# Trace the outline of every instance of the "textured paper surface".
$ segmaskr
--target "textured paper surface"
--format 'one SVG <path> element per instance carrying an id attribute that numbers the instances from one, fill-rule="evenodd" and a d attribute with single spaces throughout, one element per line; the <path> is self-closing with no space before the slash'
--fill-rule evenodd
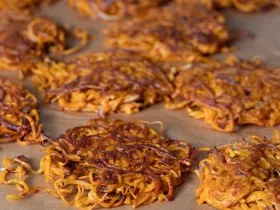
<path id="1" fill-rule="evenodd" d="M 211 146 L 225 144 L 249 135 L 253 134 L 270 137 L 274 129 L 280 129 L 280 126 L 273 128 L 265 128 L 254 126 L 247 126 L 233 133 L 221 133 L 212 129 L 202 121 L 188 117 L 185 111 L 172 111 L 164 109 L 163 102 L 131 116 L 120 114 L 109 115 L 111 119 L 119 118 L 125 120 L 132 120 L 134 119 L 152 121 L 162 121 L 165 126 L 164 133 L 170 138 L 187 141 L 197 148 L 204 146 Z M 236 54 L 244 58 L 250 58 L 257 55 L 263 57 L 267 65 L 280 66 L 280 9 L 277 9 L 267 12 L 249 15 L 240 13 L 235 11 L 225 11 L 224 13 L 230 26 L 236 28 L 242 28 L 254 34 L 255 38 L 241 40 L 236 43 L 237 49 Z M 55 198 L 48 194 L 44 193 L 39 193 L 29 198 L 17 201 L 10 200 L 6 200 L 5 195 L 16 192 L 14 186 L 6 186 L 0 185 L 0 210 L 58 210 L 63 209 L 68 210 L 77 209 L 74 207 L 69 207 L 60 200 Z M 41 122 L 44 126 L 46 134 L 52 137 L 55 137 L 62 133 L 68 128 L 74 127 L 82 124 L 93 118 L 98 117 L 93 113 L 64 113 L 47 105 L 39 104 Z M 83 52 L 96 51 L 103 49 L 102 36 L 100 28 L 105 27 L 104 23 L 94 23 L 89 20 L 80 17 L 72 10 L 66 7 L 66 2 L 62 1 L 49 8 L 43 8 L 42 15 L 52 18 L 60 23 L 66 23 L 75 26 L 88 28 L 90 32 L 97 36 L 97 40 L 91 43 Z M 143 206 L 138 209 L 145 210 L 206 210 L 214 209 L 206 205 L 197 205 L 195 201 L 195 191 L 198 184 L 198 181 L 195 175 L 189 175 L 186 179 L 182 186 L 177 189 L 174 201 L 170 202 L 157 202 L 147 206 Z M 22 155 L 29 157 L 34 167 L 38 167 L 39 161 L 43 154 L 40 150 L 40 145 L 25 147 L 19 146 L 18 143 L 0 144 L 0 158 L 2 162 L 4 156 L 12 157 Z M 43 181 L 43 176 L 30 176 L 27 181 L 32 185 L 48 186 Z M 30 78 L 23 82 L 29 90 L 36 94 Z M 6 73 L 0 73 L 12 78 L 17 79 L 16 74 Z M 116 209 L 132 209 L 132 206 L 123 206 Z"/>

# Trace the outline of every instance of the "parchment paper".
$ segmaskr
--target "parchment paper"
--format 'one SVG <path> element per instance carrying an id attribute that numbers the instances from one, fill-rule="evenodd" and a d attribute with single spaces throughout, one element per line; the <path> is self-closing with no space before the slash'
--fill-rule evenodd
<path id="1" fill-rule="evenodd" d="M 187 141 L 197 148 L 204 146 L 211 146 L 225 144 L 252 134 L 271 137 L 274 129 L 280 129 L 280 126 L 272 128 L 265 128 L 254 126 L 246 126 L 233 133 L 222 133 L 214 130 L 202 121 L 188 117 L 185 111 L 172 111 L 164 109 L 163 103 L 151 107 L 146 109 L 134 115 L 129 116 L 122 114 L 114 114 L 110 115 L 111 119 L 133 120 L 134 119 L 152 121 L 162 121 L 165 126 L 164 133 L 171 138 Z M 275 9 L 271 11 L 254 14 L 243 14 L 236 11 L 223 11 L 230 27 L 237 28 L 242 28 L 254 34 L 256 38 L 244 39 L 236 42 L 237 50 L 235 53 L 243 58 L 250 58 L 257 55 L 263 57 L 267 65 L 280 66 L 280 9 Z M 66 23 L 75 26 L 88 28 L 89 32 L 97 36 L 97 40 L 92 42 L 83 52 L 96 51 L 103 49 L 102 35 L 100 28 L 104 27 L 104 23 L 100 22 L 93 22 L 87 19 L 81 18 L 71 9 L 67 7 L 65 1 L 61 1 L 48 8 L 44 7 L 41 13 L 46 16 L 58 21 L 60 23 Z M 10 200 L 6 200 L 5 195 L 16 192 L 14 186 L 6 186 L 0 185 L 0 210 L 58 210 L 63 209 L 68 210 L 77 209 L 74 207 L 69 207 L 60 200 L 55 198 L 48 194 L 44 193 L 39 193 L 29 198 L 17 201 Z M 39 104 L 41 122 L 47 135 L 54 137 L 63 132 L 68 128 L 74 127 L 82 124 L 93 118 L 98 116 L 93 113 L 76 113 L 70 112 L 64 113 L 47 105 Z M 195 191 L 198 184 L 198 181 L 195 175 L 189 175 L 183 185 L 176 190 L 176 195 L 173 202 L 157 202 L 153 204 L 139 207 L 142 210 L 204 210 L 214 209 L 206 205 L 197 205 L 195 201 Z M 43 156 L 39 145 L 26 147 L 19 146 L 18 143 L 0 144 L 0 158 L 2 162 L 4 156 L 12 157 L 22 155 L 29 157 L 34 167 L 38 167 L 40 158 Z M 30 176 L 27 181 L 32 185 L 49 186 L 43 182 L 43 176 Z M 24 81 L 25 86 L 33 93 L 38 96 L 33 86 L 30 77 Z M 0 73 L 12 78 L 17 79 L 16 74 L 12 73 L 2 72 Z M 132 209 L 132 206 L 123 206 L 116 209 Z M 2 167 L 2 163 L 0 163 L 0 168 Z M 217 57 L 224 57 L 224 55 Z"/>

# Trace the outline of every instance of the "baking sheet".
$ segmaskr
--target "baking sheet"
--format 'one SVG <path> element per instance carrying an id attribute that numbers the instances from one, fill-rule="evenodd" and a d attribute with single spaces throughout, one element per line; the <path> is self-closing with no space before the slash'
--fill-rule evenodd
<path id="1" fill-rule="evenodd" d="M 272 128 L 265 128 L 254 126 L 247 126 L 233 133 L 222 133 L 214 130 L 202 121 L 188 117 L 186 111 L 172 111 L 164 109 L 164 104 L 162 103 L 146 109 L 134 115 L 129 116 L 124 114 L 114 114 L 110 115 L 111 119 L 133 120 L 134 119 L 152 121 L 162 121 L 165 126 L 164 132 L 167 137 L 187 141 L 197 148 L 201 147 L 218 145 L 228 143 L 246 136 L 253 134 L 270 137 L 275 129 L 280 129 L 280 126 Z M 244 28 L 245 30 L 254 34 L 255 38 L 244 39 L 236 42 L 237 49 L 236 54 L 243 58 L 250 58 L 254 56 L 260 56 L 264 58 L 266 64 L 276 66 L 280 66 L 280 9 L 275 9 L 271 11 L 254 14 L 244 14 L 234 11 L 223 11 L 230 27 L 235 28 Z M 79 17 L 76 12 L 66 7 L 65 1 L 61 1 L 48 8 L 42 8 L 42 15 L 49 17 L 61 23 L 65 23 L 79 27 L 85 27 L 97 37 L 96 41 L 91 42 L 89 46 L 84 49 L 83 52 L 96 51 L 103 49 L 101 28 L 106 26 L 101 22 L 95 22 Z M 68 128 L 80 125 L 97 116 L 95 113 L 84 113 L 62 112 L 53 108 L 49 105 L 44 105 L 41 101 L 39 106 L 41 122 L 47 135 L 54 137 L 63 132 Z M 14 186 L 6 186 L 0 185 L 0 210 L 13 210 L 17 209 L 26 210 L 58 210 L 63 209 L 68 210 L 77 209 L 74 207 L 69 207 L 60 200 L 55 198 L 48 194 L 44 193 L 39 193 L 29 198 L 17 201 L 10 200 L 6 200 L 5 195 L 17 192 Z M 198 184 L 198 181 L 195 175 L 189 175 L 186 179 L 182 186 L 177 189 L 174 201 L 170 202 L 157 202 L 153 204 L 139 207 L 142 210 L 211 210 L 212 208 L 206 205 L 197 205 L 195 202 L 195 191 Z M 16 143 L 0 145 L 0 159 L 2 160 L 4 156 L 12 157 L 20 155 L 24 155 L 28 157 L 34 167 L 38 167 L 39 163 L 39 159 L 43 156 L 39 145 L 24 147 L 20 146 Z M 43 176 L 30 176 L 27 181 L 32 185 L 49 186 L 43 182 Z M 38 96 L 29 77 L 22 83 L 33 93 Z M 15 73 L 0 72 L 2 74 L 15 79 L 17 78 Z M 122 206 L 116 209 L 132 209 L 132 206 Z M 0 168 L 2 167 L 2 163 L 0 163 Z M 224 57 L 224 55 L 217 57 Z"/>

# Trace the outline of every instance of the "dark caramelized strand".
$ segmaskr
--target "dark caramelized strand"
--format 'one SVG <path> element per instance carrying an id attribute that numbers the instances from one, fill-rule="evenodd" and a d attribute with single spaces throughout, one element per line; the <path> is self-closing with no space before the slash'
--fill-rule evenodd
<path id="1" fill-rule="evenodd" d="M 176 4 L 172 4 L 161 8 L 150 9 L 145 15 L 129 19 L 124 22 L 111 23 L 112 28 L 105 30 L 105 43 L 111 47 L 118 47 L 135 51 L 154 60 L 175 61 L 192 61 L 201 58 L 201 54 L 212 54 L 221 51 L 229 39 L 229 35 L 223 16 L 214 11 L 207 10 L 206 8 L 197 6 L 193 4 L 189 4 L 182 6 Z"/>
<path id="2" fill-rule="evenodd" d="M 196 192 L 198 198 L 197 201 L 199 204 L 206 203 L 219 209 L 246 210 L 255 210 L 280 209 L 279 191 L 280 177 L 280 166 L 279 162 L 280 154 L 280 132 L 276 131 L 273 137 L 268 141 L 265 137 L 253 136 L 250 137 L 250 142 L 243 141 L 232 144 L 222 146 L 211 150 L 208 157 L 200 162 L 198 174 L 200 180 L 200 184 Z"/>
<path id="3" fill-rule="evenodd" d="M 280 69 L 276 68 L 263 68 L 255 64 L 238 60 L 236 57 L 230 57 L 225 63 L 201 64 L 193 65 L 188 69 L 179 73 L 176 77 L 174 83 L 176 87 L 176 91 L 167 102 L 166 107 L 170 109 L 177 109 L 186 108 L 189 115 L 198 119 L 204 119 L 206 123 L 210 124 L 216 129 L 220 131 L 231 132 L 238 125 L 252 124 L 262 126 L 273 126 L 280 123 Z"/>
<path id="4" fill-rule="evenodd" d="M 49 145 L 44 149 L 46 154 L 41 160 L 40 169 L 34 172 L 27 162 L 26 158 L 20 157 L 12 159 L 5 158 L 3 162 L 6 169 L 0 175 L 0 182 L 3 184 L 16 184 L 20 195 L 9 195 L 8 198 L 15 199 L 23 198 L 38 191 L 46 191 L 61 199 L 69 205 L 73 205 L 79 208 L 92 209 L 98 206 L 107 208 L 125 205 L 133 205 L 135 208 L 141 205 L 154 203 L 157 199 L 158 201 L 173 200 L 175 188 L 183 182 L 183 175 L 189 172 L 195 154 L 194 149 L 187 142 L 175 140 L 166 139 L 156 131 L 149 127 L 147 123 L 135 121 L 136 122 L 124 122 L 120 120 L 113 121 L 97 119 L 91 121 L 85 125 L 68 130 L 56 139 L 49 139 Z M 46 182 L 53 182 L 53 188 L 49 189 L 45 189 L 38 187 L 28 187 L 24 175 L 29 171 L 36 174 L 44 173 Z M 6 180 L 6 177 L 12 173 L 16 174 L 16 178 L 12 180 Z"/>
<path id="5" fill-rule="evenodd" d="M 100 19 L 109 21 L 121 19 L 127 15 L 136 15 L 147 10 L 147 9 L 160 6 L 173 0 L 152 0 L 154 1 L 148 0 L 109 0 L 111 1 L 105 0 L 68 0 L 68 4 L 79 12 L 80 15 L 94 19 L 98 18 Z"/>
<path id="6" fill-rule="evenodd" d="M 41 125 L 39 125 L 39 118 L 37 110 L 35 108 L 37 104 L 36 98 L 21 85 L 17 83 L 9 81 L 6 78 L 0 77 L 0 143 L 4 143 L 16 141 L 22 145 L 26 145 L 35 144 L 40 142 L 42 138 L 42 132 Z"/>
<path id="7" fill-rule="evenodd" d="M 278 0 L 195 0 L 196 2 L 201 3 L 205 5 L 209 8 L 214 9 L 218 8 L 217 9 L 233 7 L 237 9 L 242 12 L 248 13 L 258 11 L 263 10 L 274 7 L 275 6 L 280 6 L 280 1 Z M 179 2 L 188 2 L 193 0 L 176 0 Z"/>
<path id="8" fill-rule="evenodd" d="M 48 19 L 39 17 L 40 18 L 25 17 L 17 16 L 17 13 L 12 13 L 8 15 L 4 13 L 1 17 L 1 22 L 3 22 L 0 29 L 0 68 L 6 70 L 16 70 L 21 71 L 21 74 L 24 75 L 29 72 L 36 62 L 42 59 L 42 57 L 51 54 L 68 54 L 76 51 L 86 44 L 88 40 L 88 36 L 85 30 L 74 30 L 71 36 L 81 41 L 80 45 L 73 48 L 68 48 L 66 42 L 67 34 L 68 32 L 63 28 L 59 26 L 54 22 Z"/>
<path id="9" fill-rule="evenodd" d="M 124 51 L 107 51 L 109 52 L 91 53 L 78 56 L 67 63 L 59 63 L 51 62 L 39 63 L 34 70 L 34 75 L 33 79 L 40 92 L 44 93 L 46 102 L 49 103 L 57 101 L 62 110 L 85 111 L 89 111 L 98 112 L 102 115 L 111 112 L 123 112 L 130 114 L 137 112 L 141 109 L 154 104 L 163 100 L 165 96 L 172 93 L 173 88 L 166 76 L 164 68 L 130 52 Z"/>

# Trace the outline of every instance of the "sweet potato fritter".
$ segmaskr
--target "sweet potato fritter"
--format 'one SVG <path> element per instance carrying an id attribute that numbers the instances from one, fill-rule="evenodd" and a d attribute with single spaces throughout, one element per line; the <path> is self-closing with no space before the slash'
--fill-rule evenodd
<path id="1" fill-rule="evenodd" d="M 213 8 L 221 8 L 234 7 L 239 10 L 243 12 L 248 13 L 252 12 L 266 9 L 270 8 L 274 6 L 280 6 L 280 1 L 278 0 L 217 0 L 203 0 L 207 2 L 208 6 L 212 7 Z"/>
<path id="2" fill-rule="evenodd" d="M 22 145 L 26 145 L 39 143 L 42 138 L 41 133 L 41 125 L 39 125 L 39 118 L 37 110 L 35 108 L 37 104 L 37 101 L 35 97 L 21 85 L 17 83 L 9 81 L 9 80 L 3 77 L 0 77 L 0 143 L 4 143 L 16 141 Z"/>
<path id="3" fill-rule="evenodd" d="M 77 10 L 81 16 L 89 17 L 93 19 L 97 18 L 109 21 L 121 19 L 127 15 L 136 15 L 150 8 L 157 7 L 173 0 L 116 0 L 109 0 L 111 1 L 105 0 L 68 0 L 69 5 Z"/>
<path id="4" fill-rule="evenodd" d="M 11 11 L 19 11 L 30 10 L 37 6 L 38 5 L 42 3 L 50 3 L 55 1 L 53 0 L 0 0 L 0 10 Z"/>
<path id="5" fill-rule="evenodd" d="M 51 103 L 57 101 L 62 110 L 83 111 L 89 111 L 98 112 L 102 116 L 107 113 L 112 112 L 123 112 L 129 114 L 137 112 L 141 109 L 154 104 L 163 100 L 165 96 L 172 93 L 173 88 L 166 76 L 164 70 L 161 66 L 155 64 L 138 56 L 134 57 L 132 53 L 124 51 L 107 51 L 109 52 L 91 53 L 78 56 L 67 63 L 46 62 L 38 64 L 34 70 L 34 81 L 39 91 L 44 93 L 46 102 Z"/>
<path id="6" fill-rule="evenodd" d="M 18 19 L 17 13 L 12 13 L 8 15 L 1 16 L 0 43 L 0 68 L 6 70 L 17 70 L 21 72 L 22 76 L 28 73 L 34 65 L 37 62 L 42 59 L 43 55 L 54 54 L 67 54 L 75 52 L 87 43 L 88 36 L 85 30 L 77 30 L 73 32 L 73 36 L 81 41 L 81 45 L 73 48 L 67 48 L 66 40 L 67 36 L 66 30 L 47 18 L 37 17 L 39 18 L 24 17 L 24 19 Z"/>
<path id="7" fill-rule="evenodd" d="M 205 5 L 209 8 L 214 9 L 226 8 L 233 7 L 237 9 L 242 12 L 248 13 L 256 11 L 258 11 L 274 7 L 275 6 L 280 6 L 280 1 L 278 0 L 195 0 L 196 2 L 201 3 Z M 179 2 L 194 1 L 192 0 L 176 0 Z"/>
<path id="8" fill-rule="evenodd" d="M 280 123 L 280 68 L 263 68 L 252 63 L 247 63 L 239 60 L 235 57 L 230 57 L 225 63 L 201 64 L 193 65 L 190 69 L 180 72 L 176 77 L 174 83 L 176 87 L 176 91 L 171 97 L 170 101 L 167 102 L 166 107 L 170 109 L 175 109 L 186 108 L 189 116 L 199 119 L 203 119 L 214 128 L 220 131 L 229 132 L 233 131 L 236 125 L 254 124 L 261 126 L 273 126 Z"/>
<path id="9" fill-rule="evenodd" d="M 199 176 L 200 184 L 196 192 L 198 198 L 197 201 L 199 204 L 206 203 L 219 209 L 246 210 L 258 210 L 279 209 L 280 207 L 279 193 L 280 187 L 280 166 L 279 162 L 280 156 L 280 132 L 275 132 L 275 134 L 271 140 L 266 140 L 266 138 L 255 136 L 250 136 L 250 142 L 243 141 L 227 145 L 211 150 L 208 157 L 200 162 Z"/>
<path id="10" fill-rule="evenodd" d="M 60 135 L 56 140 L 49 139 L 50 145 L 45 148 L 46 155 L 41 160 L 40 169 L 34 172 L 23 156 L 12 159 L 5 158 L 3 162 L 6 169 L 0 175 L 0 183 L 5 184 L 16 184 L 20 195 L 9 195 L 8 198 L 15 199 L 19 199 L 40 191 L 46 191 L 63 200 L 66 204 L 75 206 L 84 209 L 92 209 L 99 206 L 107 208 L 125 205 L 131 205 L 135 208 L 141 205 L 154 203 L 157 199 L 158 201 L 173 200 L 175 188 L 183 182 L 183 175 L 189 172 L 189 170 L 195 156 L 194 149 L 187 142 L 175 140 L 166 139 L 160 134 L 149 127 L 147 123 L 141 122 L 131 122 L 100 120 L 94 120 L 85 125 L 67 130 L 64 135 Z M 36 174 L 44 173 L 46 182 L 53 182 L 53 189 L 45 189 L 38 187 L 28 187 L 24 176 L 28 170 Z M 16 177 L 14 180 L 6 180 L 7 174 L 15 173 Z"/>
<path id="11" fill-rule="evenodd" d="M 123 48 L 135 51 L 154 60 L 175 61 L 193 61 L 202 54 L 212 54 L 221 51 L 229 39 L 229 35 L 223 16 L 216 12 L 208 10 L 205 8 L 189 4 L 182 6 L 176 4 L 172 4 L 159 9 L 158 8 L 149 10 L 145 16 L 137 17 L 122 22 L 112 23 L 111 28 L 104 31 L 105 35 L 105 43 L 111 47 Z"/>

